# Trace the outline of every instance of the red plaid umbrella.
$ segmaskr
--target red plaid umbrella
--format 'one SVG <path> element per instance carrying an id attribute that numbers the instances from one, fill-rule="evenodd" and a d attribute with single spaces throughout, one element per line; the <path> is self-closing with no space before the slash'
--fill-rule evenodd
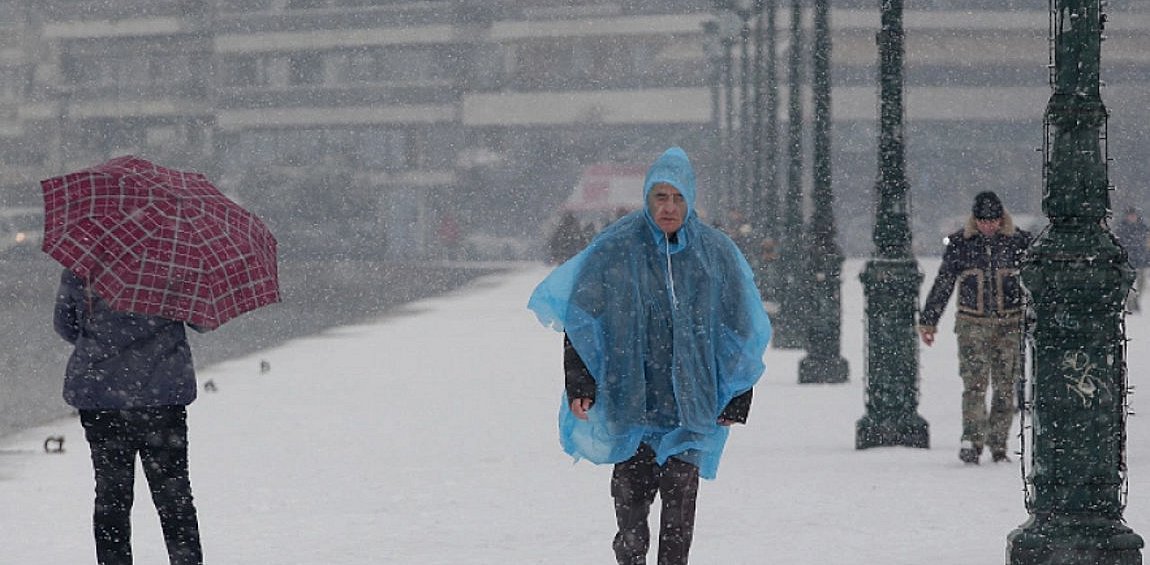
<path id="1" fill-rule="evenodd" d="M 261 220 L 226 197 L 201 174 L 165 168 L 133 156 L 122 156 L 88 169 L 41 181 L 45 206 L 44 251 L 89 284 L 113 309 L 185 321 L 212 329 L 245 312 L 280 300 L 276 255 L 276 240 Z"/>

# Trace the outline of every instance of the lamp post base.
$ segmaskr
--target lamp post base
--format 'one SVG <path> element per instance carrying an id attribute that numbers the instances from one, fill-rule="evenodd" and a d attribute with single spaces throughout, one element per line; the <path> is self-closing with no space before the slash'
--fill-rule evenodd
<path id="1" fill-rule="evenodd" d="M 892 418 L 880 420 L 869 414 L 859 420 L 856 425 L 856 449 L 865 449 L 873 447 L 894 446 L 902 446 L 929 449 L 929 424 L 919 415 L 913 414 L 900 418 Z"/>
<path id="2" fill-rule="evenodd" d="M 1028 521 L 1010 534 L 1007 541 L 1008 565 L 1142 565 L 1141 550 L 1144 545 L 1142 538 L 1118 520 L 1096 515 L 1032 515 Z"/>
<path id="3" fill-rule="evenodd" d="M 787 313 L 780 310 L 772 319 L 773 329 L 770 345 L 777 349 L 803 349 L 807 347 L 806 333 L 806 329 L 800 322 L 799 324 L 796 316 L 788 316 Z"/>
<path id="4" fill-rule="evenodd" d="M 849 366 L 847 360 L 840 356 L 815 356 L 809 354 L 800 361 L 798 383 L 803 384 L 813 384 L 817 383 L 836 384 L 849 382 Z"/>

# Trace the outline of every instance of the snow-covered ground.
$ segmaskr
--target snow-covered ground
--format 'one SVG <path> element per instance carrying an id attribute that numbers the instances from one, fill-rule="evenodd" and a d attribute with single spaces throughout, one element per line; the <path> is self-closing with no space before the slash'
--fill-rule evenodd
<path id="1" fill-rule="evenodd" d="M 455 294 L 419 302 L 372 324 L 342 328 L 200 371 L 200 382 L 217 386 L 190 407 L 191 473 L 208 564 L 350 564 L 491 565 L 612 563 L 613 513 L 608 488 L 609 468 L 571 462 L 557 446 L 555 419 L 561 396 L 561 339 L 541 326 L 524 306 L 531 290 L 548 272 L 542 265 L 525 264 L 505 274 L 483 278 Z M 930 423 L 932 449 L 890 448 L 854 450 L 855 423 L 864 412 L 863 294 L 857 276 L 863 260 L 850 260 L 844 271 L 843 355 L 850 361 L 851 381 L 842 385 L 798 385 L 797 370 L 803 351 L 769 349 L 767 373 L 757 389 L 749 426 L 735 428 L 716 481 L 702 483 L 692 562 L 702 564 L 968 564 L 1004 562 L 1006 535 L 1026 519 L 1019 463 L 963 466 L 956 457 L 960 427 L 960 390 L 950 307 L 936 346 L 921 349 L 921 413 Z M 90 526 L 92 480 L 87 448 L 77 419 L 67 419 L 0 440 L 0 563 L 59 565 L 94 562 Z M 1138 415 L 1129 420 L 1130 492 L 1126 518 L 1137 533 L 1150 536 L 1150 422 Z M 134 521 L 137 564 L 166 563 L 158 521 L 140 475 Z M 1131 382 L 1138 386 L 1150 361 L 1147 347 L 1130 347 Z M 1150 323 L 1136 314 L 1128 319 L 1128 336 L 1144 344 Z M 45 437 L 66 436 L 64 454 L 42 453 Z M 921 263 L 930 283 L 937 262 Z"/>

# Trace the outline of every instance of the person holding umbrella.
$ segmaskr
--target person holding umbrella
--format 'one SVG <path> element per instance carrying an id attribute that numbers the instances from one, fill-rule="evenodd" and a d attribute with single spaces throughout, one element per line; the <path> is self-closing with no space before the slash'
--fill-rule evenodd
<path id="1" fill-rule="evenodd" d="M 132 564 L 130 515 L 133 502 L 135 462 L 139 456 L 160 520 L 171 565 L 201 565 L 203 560 L 197 513 L 193 501 L 188 469 L 187 406 L 196 399 L 197 385 L 186 327 L 206 332 L 243 313 L 280 300 L 276 260 L 276 241 L 263 222 L 223 195 L 202 175 L 161 167 L 136 157 L 124 156 L 92 168 L 41 181 L 45 204 L 44 251 L 64 266 L 54 311 L 54 329 L 74 347 L 65 370 L 63 398 L 77 410 L 90 448 L 95 480 L 93 523 L 97 561 L 102 565 Z"/>
<path id="2" fill-rule="evenodd" d="M 75 347 L 67 363 L 63 396 L 66 402 L 78 410 L 90 451 L 96 480 L 96 496 L 93 520 L 97 560 L 102 565 L 132 564 L 130 513 L 133 501 L 135 462 L 138 453 L 160 518 L 171 564 L 196 565 L 203 563 L 198 523 L 188 472 L 187 407 L 196 397 L 197 389 L 192 358 L 184 322 L 159 317 L 115 311 L 73 272 L 64 269 L 56 303 L 54 325 L 58 334 Z"/>

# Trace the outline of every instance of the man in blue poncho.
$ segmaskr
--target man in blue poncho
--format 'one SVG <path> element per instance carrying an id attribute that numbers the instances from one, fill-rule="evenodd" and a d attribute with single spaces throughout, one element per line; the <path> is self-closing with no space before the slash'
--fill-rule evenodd
<path id="1" fill-rule="evenodd" d="M 568 454 L 600 464 L 615 464 L 611 485 L 619 530 L 612 544 L 619 564 L 644 564 L 649 544 L 648 512 L 657 492 L 662 501 L 658 556 L 659 565 L 685 564 L 691 542 L 699 477 L 714 479 L 731 423 L 746 423 L 753 387 L 764 369 L 762 358 L 772 331 L 746 260 L 728 236 L 700 221 L 695 213 L 696 183 L 694 171 L 684 151 L 676 147 L 666 151 L 648 170 L 644 184 L 645 207 L 614 222 L 573 258 L 556 268 L 535 290 L 528 304 L 543 324 L 565 333 L 566 394 L 559 420 L 561 445 Z"/>

